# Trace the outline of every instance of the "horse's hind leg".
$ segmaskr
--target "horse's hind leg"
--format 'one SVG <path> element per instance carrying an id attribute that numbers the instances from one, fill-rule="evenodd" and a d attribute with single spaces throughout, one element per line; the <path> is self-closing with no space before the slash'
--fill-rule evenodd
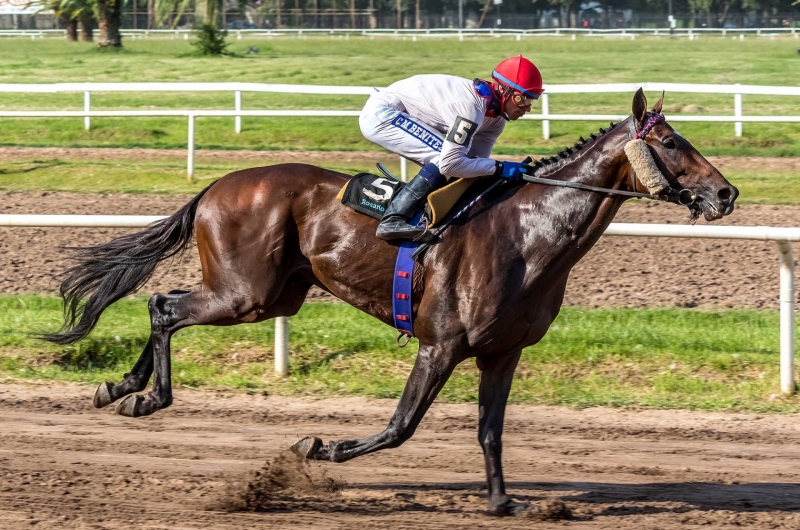
<path id="1" fill-rule="evenodd" d="M 102 408 L 130 394 L 143 391 L 146 387 L 153 372 L 153 358 L 152 339 L 149 338 L 139 358 L 134 365 L 130 373 L 126 373 L 122 382 L 116 384 L 107 381 L 99 385 L 96 390 L 93 399 L 93 404 L 95 408 Z M 188 291 L 173 290 L 169 294 L 171 295 L 188 293 Z"/>
<path id="2" fill-rule="evenodd" d="M 149 415 L 158 410 L 168 407 L 172 402 L 170 341 L 173 334 L 180 329 L 197 324 L 211 324 L 229 318 L 234 321 L 236 314 L 232 304 L 222 304 L 212 296 L 204 295 L 199 291 L 187 293 L 151 296 L 148 305 L 151 323 L 150 341 L 153 357 L 152 365 L 154 372 L 153 390 L 146 396 L 131 394 L 117 405 L 116 412 L 124 416 L 135 417 Z"/>
<path id="3" fill-rule="evenodd" d="M 386 429 L 379 434 L 361 439 L 331 442 L 325 447 L 319 438 L 307 437 L 297 442 L 292 448 L 295 453 L 307 458 L 319 460 L 329 460 L 335 462 L 343 462 L 359 456 L 383 449 L 398 447 L 411 437 L 437 395 L 448 379 L 459 360 L 455 354 L 455 348 L 439 346 L 421 346 L 418 355 L 396 410 Z"/>
<path id="4" fill-rule="evenodd" d="M 149 338 L 139 358 L 133 367 L 130 373 L 126 373 L 122 382 L 116 384 L 107 381 L 100 384 L 97 388 L 93 397 L 93 404 L 95 408 L 102 408 L 107 406 L 119 399 L 132 393 L 143 391 L 146 387 L 153 372 L 153 359 L 152 340 Z"/>
<path id="5" fill-rule="evenodd" d="M 153 389 L 147 396 L 129 395 L 117 405 L 116 412 L 124 416 L 135 417 L 149 415 L 172 404 L 170 341 L 173 334 L 179 330 L 194 325 L 228 325 L 254 322 L 278 316 L 290 316 L 296 313 L 302 305 L 311 284 L 301 280 L 289 280 L 266 308 L 264 302 L 230 291 L 220 294 L 204 289 L 188 293 L 153 296 L 149 302 L 154 375 Z"/>

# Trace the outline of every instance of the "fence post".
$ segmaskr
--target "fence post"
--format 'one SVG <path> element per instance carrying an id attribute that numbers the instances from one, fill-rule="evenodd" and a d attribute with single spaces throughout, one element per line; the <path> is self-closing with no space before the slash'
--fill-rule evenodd
<path id="1" fill-rule="evenodd" d="M 288 375 L 288 317 L 277 317 L 275 320 L 275 355 L 274 359 L 275 365 L 275 372 L 282 376 Z"/>
<path id="2" fill-rule="evenodd" d="M 791 244 L 787 241 L 779 241 L 778 246 L 781 258 L 780 269 L 780 366 L 781 391 L 785 394 L 793 394 L 797 388 L 794 378 L 794 362 L 795 322 L 794 307 L 795 303 L 794 266 Z"/>
<path id="3" fill-rule="evenodd" d="M 187 165 L 187 179 L 191 182 L 193 178 L 194 168 L 195 133 L 195 115 L 190 113 L 188 116 L 188 142 Z"/>
<path id="4" fill-rule="evenodd" d="M 400 173 L 401 181 L 406 182 L 408 182 L 408 178 L 407 159 L 401 156 L 400 159 Z"/>
<path id="5" fill-rule="evenodd" d="M 90 112 L 90 91 L 86 90 L 84 93 L 84 112 Z M 84 124 L 85 130 L 90 130 L 90 117 L 85 115 L 84 120 Z"/>
<path id="6" fill-rule="evenodd" d="M 735 94 L 734 109 L 735 117 L 742 117 L 742 94 L 737 93 Z M 735 124 L 735 137 L 742 137 L 742 122 L 738 121 Z M 740 86 L 737 83 L 736 86 Z"/>
<path id="7" fill-rule="evenodd" d="M 241 100 L 241 91 L 237 90 L 235 93 L 235 111 L 242 111 Z M 242 118 L 239 114 L 235 118 L 235 131 L 238 135 L 241 131 Z"/>
<path id="8" fill-rule="evenodd" d="M 544 139 L 549 140 L 550 138 L 550 121 L 546 119 L 549 115 L 549 97 L 546 93 L 541 96 L 542 113 L 543 117 L 542 125 L 543 135 Z"/>

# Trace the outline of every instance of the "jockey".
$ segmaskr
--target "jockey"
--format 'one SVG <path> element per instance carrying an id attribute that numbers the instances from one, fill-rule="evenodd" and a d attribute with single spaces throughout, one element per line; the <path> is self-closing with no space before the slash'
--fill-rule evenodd
<path id="1" fill-rule="evenodd" d="M 490 157 L 493 146 L 504 128 L 506 121 L 518 119 L 531 110 L 531 105 L 544 91 L 540 72 L 532 62 L 520 55 L 502 61 L 492 72 L 492 81 L 472 80 L 446 75 L 418 75 L 396 82 L 384 89 L 374 89 L 360 116 L 360 129 L 367 139 L 422 166 L 421 170 L 391 201 L 376 232 L 377 237 L 384 240 L 403 239 L 429 240 L 433 237 L 422 228 L 409 224 L 412 217 L 421 209 L 430 193 L 443 186 L 449 177 L 472 178 L 490 175 L 518 181 L 526 171 L 522 163 L 496 161 Z"/>

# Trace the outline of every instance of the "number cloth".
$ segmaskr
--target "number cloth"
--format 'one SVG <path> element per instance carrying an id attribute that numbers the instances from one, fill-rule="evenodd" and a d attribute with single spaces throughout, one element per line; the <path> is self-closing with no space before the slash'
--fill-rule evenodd
<path id="1" fill-rule="evenodd" d="M 455 76 L 433 74 L 414 76 L 397 82 L 384 89 L 375 89 L 362 111 L 359 121 L 361 131 L 367 139 L 389 150 L 422 165 L 433 162 L 446 177 L 474 178 L 494 174 L 496 162 L 490 157 L 493 146 L 504 128 L 505 120 L 501 117 L 487 116 L 491 100 L 477 92 L 473 81 Z"/>

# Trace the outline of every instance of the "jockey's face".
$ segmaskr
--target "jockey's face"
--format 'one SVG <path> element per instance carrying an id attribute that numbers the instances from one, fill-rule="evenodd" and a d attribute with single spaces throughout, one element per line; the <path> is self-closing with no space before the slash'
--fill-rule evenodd
<path id="1" fill-rule="evenodd" d="M 513 96 L 507 99 L 504 105 L 504 111 L 510 120 L 516 120 L 520 118 L 525 114 L 531 110 L 531 99 L 525 98 L 516 98 Z M 516 99 L 521 99 L 520 103 L 515 102 Z"/>

